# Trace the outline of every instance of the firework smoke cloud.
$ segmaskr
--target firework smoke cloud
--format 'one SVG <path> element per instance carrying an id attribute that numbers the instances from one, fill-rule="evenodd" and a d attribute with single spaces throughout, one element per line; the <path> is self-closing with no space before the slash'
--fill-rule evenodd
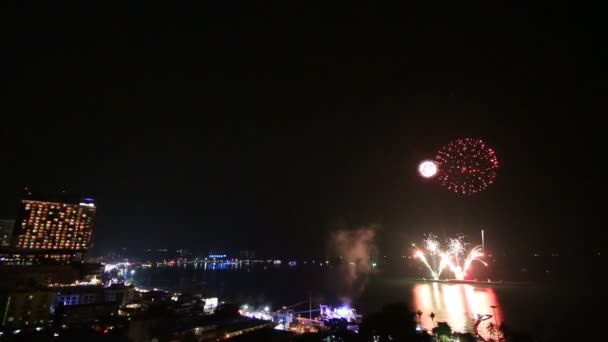
<path id="1" fill-rule="evenodd" d="M 371 258 L 376 252 L 375 237 L 378 226 L 368 226 L 352 230 L 341 229 L 333 232 L 330 239 L 330 246 L 331 254 L 336 257 L 341 257 L 342 263 L 339 268 L 341 274 L 336 284 L 339 294 L 346 303 L 360 295 L 367 284 L 369 276 L 373 270 L 372 265 Z"/>

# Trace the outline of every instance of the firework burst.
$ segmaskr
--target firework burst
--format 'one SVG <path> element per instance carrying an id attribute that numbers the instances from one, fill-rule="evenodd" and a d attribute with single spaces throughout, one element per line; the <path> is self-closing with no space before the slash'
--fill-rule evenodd
<path id="1" fill-rule="evenodd" d="M 434 234 L 428 234 L 423 242 L 424 249 L 429 257 L 428 259 L 423 251 L 415 247 L 414 257 L 420 260 L 429 270 L 433 278 L 437 280 L 441 275 L 444 269 L 448 268 L 454 275 L 456 279 L 461 280 L 465 279 L 473 261 L 478 261 L 487 266 L 487 265 L 481 258 L 483 255 L 483 246 L 476 246 L 469 251 L 463 261 L 461 261 L 466 251 L 464 244 L 464 237 L 460 236 L 448 239 L 446 243 L 446 250 L 442 249 L 440 242 Z"/>
<path id="2" fill-rule="evenodd" d="M 467 195 L 476 193 L 485 189 L 490 185 L 494 183 L 498 166 L 498 160 L 494 150 L 486 145 L 482 140 L 469 138 L 465 138 L 455 140 L 446 145 L 439 150 L 436 159 L 437 165 L 439 170 L 438 174 L 438 178 L 442 185 L 448 189 L 457 193 Z"/>
<path id="3" fill-rule="evenodd" d="M 459 257 L 463 255 L 465 251 L 464 242 L 463 243 L 463 238 L 464 237 L 460 236 L 455 238 L 450 238 L 448 241 L 448 254 L 451 255 L 455 257 Z"/>
<path id="4" fill-rule="evenodd" d="M 440 254 L 441 250 L 440 249 L 440 244 L 438 240 L 437 241 L 437 236 L 433 234 L 429 234 L 425 239 L 424 241 L 424 245 L 427 252 L 432 255 L 436 255 Z"/>

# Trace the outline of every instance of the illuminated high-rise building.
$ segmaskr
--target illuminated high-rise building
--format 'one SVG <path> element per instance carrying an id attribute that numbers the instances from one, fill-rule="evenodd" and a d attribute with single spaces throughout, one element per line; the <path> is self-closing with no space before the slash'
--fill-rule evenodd
<path id="1" fill-rule="evenodd" d="M 94 200 L 87 198 L 76 201 L 58 200 L 42 200 L 26 199 L 22 200 L 18 218 L 14 230 L 12 243 L 15 249 L 22 250 L 42 251 L 46 250 L 50 252 L 59 250 L 84 252 L 91 246 L 92 228 L 96 210 Z"/>

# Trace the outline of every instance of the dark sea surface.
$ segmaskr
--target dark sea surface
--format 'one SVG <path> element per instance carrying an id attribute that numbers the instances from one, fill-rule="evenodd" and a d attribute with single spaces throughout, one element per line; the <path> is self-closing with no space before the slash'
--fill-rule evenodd
<path id="1" fill-rule="evenodd" d="M 330 267 L 325 266 L 299 265 L 295 267 L 268 264 L 263 266 L 247 267 L 224 267 L 208 265 L 207 269 L 190 265 L 183 267 L 156 267 L 137 270 L 135 281 L 139 286 L 160 288 L 176 292 L 202 292 L 208 296 L 219 296 L 220 300 L 257 307 L 269 306 L 274 310 L 287 306 L 304 315 L 308 315 L 309 299 L 314 310 L 321 304 L 336 305 L 348 304 L 364 315 L 380 310 L 384 304 L 399 302 L 409 303 L 413 310 L 420 310 L 424 313 L 419 321 L 423 328 L 431 329 L 435 322 L 447 321 L 455 331 L 470 332 L 474 318 L 479 314 L 491 314 L 497 316 L 480 324 L 479 332 L 489 338 L 486 328 L 490 322 L 505 323 L 513 330 L 525 332 L 553 340 L 571 340 L 575 336 L 589 333 L 605 312 L 604 291 L 600 281 L 542 281 L 525 284 L 479 285 L 434 283 L 410 278 L 380 269 L 351 282 L 342 266 Z M 434 321 L 428 316 L 432 312 L 436 314 Z"/>

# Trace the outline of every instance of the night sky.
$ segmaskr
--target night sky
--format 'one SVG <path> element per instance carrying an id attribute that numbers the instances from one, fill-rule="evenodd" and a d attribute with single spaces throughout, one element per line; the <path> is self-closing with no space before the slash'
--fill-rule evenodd
<path id="1" fill-rule="evenodd" d="M 253 249 L 262 255 L 308 256 L 324 253 L 328 234 L 333 228 L 380 224 L 379 243 L 383 252 L 397 255 L 428 231 L 443 234 L 467 233 L 470 241 L 479 240 L 479 229 L 486 228 L 488 245 L 498 250 L 587 251 L 601 243 L 594 237 L 601 205 L 592 197 L 600 192 L 601 167 L 590 166 L 598 157 L 599 135 L 594 132 L 595 124 L 577 113 L 577 82 L 576 33 L 569 28 L 567 8 L 531 7 L 506 1 L 485 1 L 469 6 L 439 3 L 405 7 L 318 7 L 306 2 L 286 3 L 256 2 L 245 5 L 225 1 L 196 8 L 173 3 L 159 9 L 144 1 L 118 7 L 83 1 L 77 9 L 50 3 L 43 8 L 20 4 L 2 11 L 2 78 L 7 90 L 2 93 L 0 219 L 14 216 L 24 186 L 50 191 L 64 189 L 94 197 L 99 205 L 94 240 L 96 254 L 122 245 L 133 249 L 186 247 L 200 251 Z M 416 164 L 456 137 L 480 137 L 496 149 L 501 164 L 495 184 L 480 194 L 460 197 L 417 175 Z"/>

